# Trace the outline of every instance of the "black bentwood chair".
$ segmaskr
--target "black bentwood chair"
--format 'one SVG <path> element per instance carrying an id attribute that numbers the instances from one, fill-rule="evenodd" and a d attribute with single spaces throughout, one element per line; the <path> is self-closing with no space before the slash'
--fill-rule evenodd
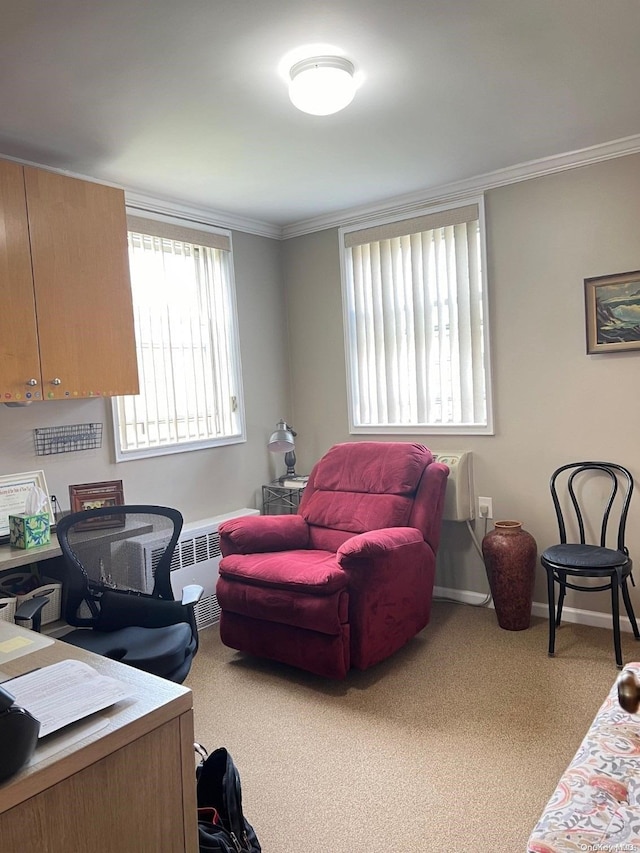
<path id="1" fill-rule="evenodd" d="M 182 514 L 176 509 L 147 505 L 125 505 L 96 508 L 64 516 L 57 524 L 57 535 L 64 559 L 58 578 L 63 584 L 63 619 L 77 629 L 60 637 L 63 641 L 179 683 L 186 678 L 199 645 L 194 608 L 204 590 L 195 584 L 184 588 L 181 601 L 174 600 L 170 579 L 170 564 L 183 524 Z"/>
<path id="2" fill-rule="evenodd" d="M 631 473 L 621 465 L 606 462 L 588 461 L 567 464 L 560 467 L 551 475 L 550 488 L 559 527 L 560 543 L 547 548 L 541 556 L 541 562 L 547 573 L 549 616 L 549 657 L 555 654 L 555 629 L 560 626 L 563 604 L 567 588 L 582 591 L 611 590 L 611 604 L 615 655 L 617 667 L 621 670 L 623 665 L 620 639 L 619 596 L 620 590 L 635 638 L 640 641 L 640 635 L 629 594 L 627 582 L 630 577 L 633 585 L 632 562 L 625 544 L 625 529 L 634 483 Z M 589 538 L 585 504 L 592 510 L 596 505 L 599 528 Z M 567 527 L 564 521 L 577 523 L 578 542 L 568 543 Z M 569 581 L 568 577 L 580 579 L 607 579 L 604 583 L 594 585 Z M 607 547 L 607 530 L 609 526 L 611 530 L 613 548 Z M 559 598 L 556 612 L 554 596 L 556 582 L 559 586 Z M 595 539 L 599 534 L 599 544 L 588 544 L 587 538 Z"/>

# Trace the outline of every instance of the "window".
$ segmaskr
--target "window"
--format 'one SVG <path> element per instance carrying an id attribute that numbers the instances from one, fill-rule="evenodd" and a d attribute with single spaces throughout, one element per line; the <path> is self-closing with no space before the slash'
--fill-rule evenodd
<path id="1" fill-rule="evenodd" d="M 483 270 L 483 221 L 482 200 L 457 207 L 421 213 L 408 218 L 372 223 L 367 228 L 340 228 L 350 422 L 351 433 L 492 433 L 486 289 Z"/>
<path id="2" fill-rule="evenodd" d="M 194 230 L 166 222 L 129 216 L 128 221 L 128 240 L 140 387 L 140 395 L 114 398 L 113 405 L 116 457 L 118 461 L 244 441 L 244 424 L 231 243 L 229 232 Z"/>

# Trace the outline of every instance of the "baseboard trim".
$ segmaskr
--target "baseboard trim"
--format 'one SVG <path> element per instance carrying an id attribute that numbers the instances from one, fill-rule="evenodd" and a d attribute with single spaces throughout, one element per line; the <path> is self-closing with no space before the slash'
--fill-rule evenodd
<path id="1" fill-rule="evenodd" d="M 561 621 L 597 627 L 611 629 L 612 623 L 611 613 L 605 613 L 568 607 L 564 606 Z M 434 599 L 451 600 L 475 606 L 485 606 L 491 609 L 495 609 L 492 600 L 485 604 L 487 595 L 473 591 L 435 586 L 434 591 Z M 532 606 L 532 615 L 548 619 L 548 604 L 544 602 L 534 602 Z M 620 615 L 620 630 L 632 633 L 632 629 L 628 617 Z"/>
<path id="2" fill-rule="evenodd" d="M 487 594 L 478 593 L 473 591 L 441 587 L 436 586 L 434 589 L 434 599 L 438 599 L 451 600 L 466 604 L 477 606 L 481 606 L 486 602 Z M 493 600 L 488 600 L 490 601 L 484 605 L 493 609 Z"/>

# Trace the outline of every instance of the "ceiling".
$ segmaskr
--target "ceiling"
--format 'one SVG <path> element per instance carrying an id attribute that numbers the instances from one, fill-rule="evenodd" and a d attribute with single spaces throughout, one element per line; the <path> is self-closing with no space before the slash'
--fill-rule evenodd
<path id="1" fill-rule="evenodd" d="M 131 191 L 266 224 L 279 228 L 398 197 L 429 190 L 524 163 L 640 135 L 640 2 L 634 0 L 244 0 L 0 0 L 0 154 L 121 186 Z M 292 61 L 316 53 L 334 53 L 352 60 L 362 83 L 351 106 L 327 118 L 303 114 L 289 103 L 284 76 Z"/>

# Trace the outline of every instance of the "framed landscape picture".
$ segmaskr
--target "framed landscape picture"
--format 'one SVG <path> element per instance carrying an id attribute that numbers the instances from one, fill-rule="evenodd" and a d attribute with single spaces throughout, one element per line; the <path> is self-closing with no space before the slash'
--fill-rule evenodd
<path id="1" fill-rule="evenodd" d="M 640 350 L 640 271 L 584 279 L 587 354 Z"/>

